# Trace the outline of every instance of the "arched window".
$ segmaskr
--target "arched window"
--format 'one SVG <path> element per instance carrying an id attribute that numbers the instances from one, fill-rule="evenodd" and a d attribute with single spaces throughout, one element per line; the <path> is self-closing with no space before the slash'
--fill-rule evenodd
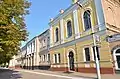
<path id="1" fill-rule="evenodd" d="M 72 26 L 71 21 L 68 21 L 67 24 L 67 31 L 68 37 L 72 36 Z"/>
<path id="2" fill-rule="evenodd" d="M 90 11 L 88 10 L 84 12 L 83 19 L 84 17 L 84 22 L 85 30 L 87 30 L 91 28 L 91 24 Z"/>
<path id="3" fill-rule="evenodd" d="M 56 31 L 55 35 L 56 33 L 56 43 L 59 39 L 58 34 L 58 29 L 57 27 L 55 33 Z"/>
<path id="4" fill-rule="evenodd" d="M 119 48 L 116 52 L 117 55 L 119 53 L 120 55 L 120 50 Z"/>

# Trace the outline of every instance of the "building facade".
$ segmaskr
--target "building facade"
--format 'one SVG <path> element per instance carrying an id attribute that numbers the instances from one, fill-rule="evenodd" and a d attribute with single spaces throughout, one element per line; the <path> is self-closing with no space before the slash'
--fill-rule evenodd
<path id="1" fill-rule="evenodd" d="M 49 30 L 50 29 L 47 30 L 38 36 L 39 42 L 39 48 L 40 46 L 39 50 L 40 48 L 39 54 L 40 60 L 39 65 L 39 69 L 45 69 L 46 70 L 47 68 L 47 71 L 50 67 L 50 59 L 49 48 L 50 44 L 48 43 L 50 43 Z"/>
<path id="2" fill-rule="evenodd" d="M 25 64 L 25 56 L 26 50 L 26 46 L 22 47 L 21 50 L 16 54 L 18 55 L 14 55 L 11 60 L 10 59 L 9 66 L 7 67 L 12 68 L 24 68 Z"/>
<path id="3" fill-rule="evenodd" d="M 49 24 L 50 28 L 41 34 L 35 37 L 26 44 L 26 53 L 27 54 L 23 53 L 23 57 L 22 66 L 23 66 L 28 69 L 47 69 L 59 71 L 73 71 L 87 73 L 96 73 L 96 65 L 95 60 L 96 62 L 96 56 L 98 58 L 100 65 L 100 70 L 102 74 L 112 74 L 116 72 L 118 70 L 120 70 L 120 18 L 120 1 L 118 0 L 72 0 L 72 3 L 70 7 L 65 10 L 60 10 L 60 13 L 55 18 L 51 19 Z M 97 56 L 95 54 L 95 52 L 97 52 Z M 24 57 L 25 54 L 25 59 Z"/>
<path id="4" fill-rule="evenodd" d="M 39 59 L 40 61 L 39 56 L 39 52 L 38 54 L 39 50 L 39 45 L 38 44 L 39 42 L 38 37 L 35 37 L 32 39 L 26 44 L 27 48 L 26 47 L 27 50 L 25 62 L 25 68 L 28 69 L 39 69 Z"/>
<path id="5" fill-rule="evenodd" d="M 52 22 L 49 23 L 50 27 L 50 44 L 51 64 L 51 70 L 71 71 L 75 71 L 89 73 L 96 73 L 95 58 L 95 48 L 97 52 L 97 57 L 100 62 L 100 67 L 101 73 L 113 73 L 116 71 L 114 70 L 119 70 L 120 66 L 119 60 L 120 61 L 119 43 L 118 39 L 111 42 L 112 37 L 115 39 L 114 35 L 119 38 L 119 30 L 120 22 L 119 18 L 118 18 L 120 14 L 119 12 L 120 8 L 119 9 L 120 4 L 119 0 L 82 0 L 76 1 L 78 0 L 73 0 L 73 4 L 67 9 L 64 11 L 60 11 L 60 14 L 50 21 Z M 95 38 L 96 46 L 95 46 L 93 42 Z M 94 37 L 93 38 L 93 33 L 96 36 Z M 114 12 L 113 10 L 114 8 Z M 117 62 L 116 60 L 117 58 Z"/>

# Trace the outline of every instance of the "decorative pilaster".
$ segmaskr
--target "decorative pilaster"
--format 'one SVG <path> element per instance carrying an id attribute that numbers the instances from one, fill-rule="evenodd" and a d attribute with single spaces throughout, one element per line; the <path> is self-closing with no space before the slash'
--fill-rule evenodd
<path id="1" fill-rule="evenodd" d="M 105 21 L 103 11 L 101 0 L 94 0 L 95 4 L 97 17 L 99 30 L 101 30 L 105 29 L 105 24 L 104 26 Z"/>
<path id="2" fill-rule="evenodd" d="M 60 22 L 60 27 L 61 39 L 61 43 L 64 43 L 64 28 L 63 19 L 61 19 Z"/>
<path id="3" fill-rule="evenodd" d="M 77 10 L 74 10 L 73 13 L 74 23 L 75 35 L 75 39 L 76 39 L 80 38 L 79 29 L 78 19 L 78 15 Z"/>
<path id="4" fill-rule="evenodd" d="M 53 27 L 51 25 L 50 30 L 50 47 L 54 46 L 53 45 Z"/>

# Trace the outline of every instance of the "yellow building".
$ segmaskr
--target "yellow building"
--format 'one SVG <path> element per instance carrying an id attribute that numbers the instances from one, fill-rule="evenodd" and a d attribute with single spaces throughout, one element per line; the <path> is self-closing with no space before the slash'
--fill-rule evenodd
<path id="1" fill-rule="evenodd" d="M 120 63 L 117 63 L 116 68 L 114 66 L 114 62 L 112 61 L 116 60 L 113 58 L 115 55 L 112 54 L 112 48 L 115 48 L 110 45 L 114 42 L 111 43 L 111 38 L 108 37 L 108 36 L 116 34 L 116 30 L 117 30 L 116 27 L 120 26 L 119 24 L 115 26 L 112 26 L 111 21 L 108 21 L 111 19 L 107 17 L 109 16 L 113 16 L 111 14 L 107 15 L 109 12 L 106 11 L 107 8 L 111 8 L 108 6 L 110 3 L 115 6 L 116 5 L 120 6 L 118 1 L 116 0 L 108 0 L 110 1 L 104 0 L 82 0 L 76 1 L 78 0 L 72 0 L 73 2 L 71 6 L 68 9 L 64 10 L 60 10 L 60 14 L 51 20 L 49 24 L 50 26 L 50 48 L 51 66 L 51 70 L 71 71 L 75 71 L 87 73 L 94 73 L 96 72 L 95 59 L 95 47 L 97 51 L 97 56 L 100 62 L 100 65 L 101 73 L 114 73 L 115 70 L 119 70 L 120 68 Z M 94 47 L 93 40 L 93 34 L 95 34 L 95 39 L 97 45 L 95 46 Z M 118 56 L 117 58 L 120 62 L 120 57 L 118 54 L 117 57 Z M 110 30 L 111 28 L 112 27 L 112 30 Z M 117 9 L 120 10 L 120 8 Z M 118 20 L 113 20 L 116 21 Z M 111 27 L 108 26 L 110 26 L 111 24 Z M 119 30 L 117 31 L 118 32 L 119 32 Z M 116 43 L 119 44 L 120 44 L 120 43 Z"/>

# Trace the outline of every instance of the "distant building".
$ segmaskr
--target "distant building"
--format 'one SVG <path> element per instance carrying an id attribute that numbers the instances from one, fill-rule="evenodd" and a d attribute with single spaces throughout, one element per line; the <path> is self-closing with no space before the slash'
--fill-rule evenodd
<path id="1" fill-rule="evenodd" d="M 39 69 L 45 69 L 45 70 L 50 68 L 50 56 L 49 52 L 50 40 L 49 33 L 49 29 L 47 30 L 38 36 L 39 42 L 39 48 L 40 46 L 39 50 L 40 48 L 39 53 L 40 60 L 39 63 Z"/>
<path id="2" fill-rule="evenodd" d="M 25 64 L 27 65 L 25 65 L 27 69 L 39 69 L 39 52 L 38 54 L 39 49 L 38 42 L 39 44 L 38 37 L 34 37 L 33 39 L 29 41 L 26 45 L 27 47 L 26 59 L 25 62 L 26 60 Z"/>

